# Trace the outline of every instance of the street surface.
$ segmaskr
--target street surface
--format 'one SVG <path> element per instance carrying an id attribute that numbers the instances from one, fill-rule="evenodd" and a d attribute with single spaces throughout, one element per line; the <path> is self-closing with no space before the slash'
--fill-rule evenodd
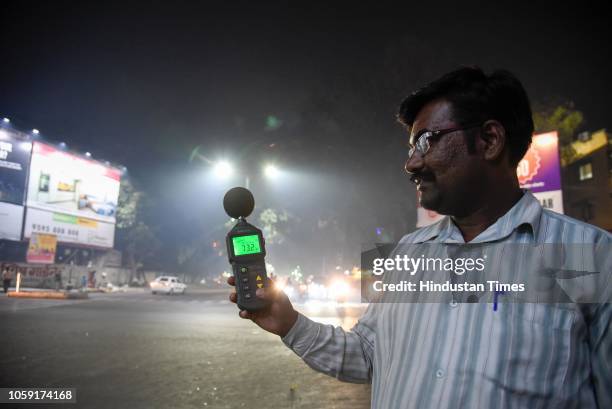
<path id="1" fill-rule="evenodd" d="M 360 409 L 369 407 L 370 385 L 348 384 L 318 373 L 308 367 L 274 335 L 264 332 L 251 322 L 239 319 L 237 307 L 227 301 L 229 289 L 221 291 L 213 290 L 189 293 L 183 296 L 153 295 L 144 291 L 104 294 L 91 294 L 89 300 L 13 299 L 0 294 L 0 320 L 3 324 L 0 339 L 0 387 L 73 387 L 77 389 L 77 404 L 23 405 L 14 407 L 119 408 L 301 408 Z M 352 304 L 339 310 L 333 305 L 312 305 L 308 303 L 295 307 L 315 320 L 350 328 L 365 308 L 361 305 Z"/>

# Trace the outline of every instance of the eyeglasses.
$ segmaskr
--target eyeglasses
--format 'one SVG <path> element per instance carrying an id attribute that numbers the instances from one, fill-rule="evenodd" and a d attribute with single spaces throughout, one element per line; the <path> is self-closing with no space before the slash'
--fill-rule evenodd
<path id="1" fill-rule="evenodd" d="M 447 134 L 458 131 L 461 131 L 481 126 L 481 124 L 475 124 L 462 127 L 458 127 L 446 129 L 432 131 L 426 130 L 423 131 L 415 137 L 416 141 L 413 145 L 412 143 L 408 153 L 408 159 L 409 161 L 417 150 L 422 156 L 426 154 L 430 148 L 430 144 L 429 140 L 432 138 L 439 138 Z"/>

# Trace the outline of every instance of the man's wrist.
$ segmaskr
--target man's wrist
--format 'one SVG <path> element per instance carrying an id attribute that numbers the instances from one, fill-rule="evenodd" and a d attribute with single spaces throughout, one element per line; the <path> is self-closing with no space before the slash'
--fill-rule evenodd
<path id="1" fill-rule="evenodd" d="M 298 312 L 292 309 L 292 315 L 290 319 L 288 321 L 288 325 L 287 325 L 280 331 L 279 331 L 278 335 L 282 338 L 286 337 L 287 335 L 295 325 L 298 319 Z"/>
<path id="2" fill-rule="evenodd" d="M 297 313 L 297 318 L 293 326 L 285 336 L 281 338 L 283 343 L 294 351 L 298 356 L 303 357 L 310 347 L 318 333 L 317 326 L 322 324 L 316 323 L 300 313 Z"/>

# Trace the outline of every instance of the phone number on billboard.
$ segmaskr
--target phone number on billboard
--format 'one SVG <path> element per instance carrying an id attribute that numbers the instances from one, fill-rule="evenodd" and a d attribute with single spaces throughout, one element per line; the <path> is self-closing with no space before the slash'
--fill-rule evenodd
<path id="1" fill-rule="evenodd" d="M 32 231 L 37 232 L 52 233 L 58 235 L 65 235 L 77 237 L 79 236 L 79 231 L 75 229 L 67 229 L 59 227 L 51 227 L 46 225 L 36 224 L 32 224 Z"/>

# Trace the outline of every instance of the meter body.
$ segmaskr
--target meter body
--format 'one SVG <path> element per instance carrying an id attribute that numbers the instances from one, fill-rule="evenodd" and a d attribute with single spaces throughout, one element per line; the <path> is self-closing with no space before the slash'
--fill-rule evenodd
<path id="1" fill-rule="evenodd" d="M 256 290 L 259 288 L 267 288 L 269 284 L 266 271 L 265 260 L 265 242 L 261 230 L 247 222 L 244 218 L 240 218 L 237 223 L 226 236 L 226 243 L 229 261 L 232 266 L 233 273 L 235 278 L 237 298 L 237 305 L 241 310 L 256 311 L 265 308 L 268 304 L 265 300 L 256 297 Z"/>

